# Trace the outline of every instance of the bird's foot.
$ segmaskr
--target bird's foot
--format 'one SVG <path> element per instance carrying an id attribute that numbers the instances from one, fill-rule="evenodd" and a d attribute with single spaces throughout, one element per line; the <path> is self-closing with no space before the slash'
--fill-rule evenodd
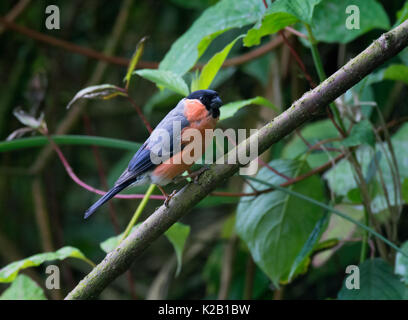
<path id="1" fill-rule="evenodd" d="M 197 184 L 200 176 L 206 171 L 209 170 L 209 166 L 205 165 L 204 166 L 190 174 L 190 177 L 193 178 L 193 183 Z"/>
<path id="2" fill-rule="evenodd" d="M 177 190 L 173 190 L 173 191 L 170 195 L 166 195 L 166 200 L 165 198 L 164 204 L 166 208 L 169 208 L 169 203 L 170 201 L 174 196 L 177 192 Z"/>

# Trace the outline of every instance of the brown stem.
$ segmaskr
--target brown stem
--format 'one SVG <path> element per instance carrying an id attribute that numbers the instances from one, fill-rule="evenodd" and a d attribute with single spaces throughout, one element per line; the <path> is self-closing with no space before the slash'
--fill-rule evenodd
<path id="1" fill-rule="evenodd" d="M 253 289 L 256 266 L 253 260 L 251 255 L 249 253 L 247 260 L 246 268 L 245 281 L 243 297 L 244 300 L 251 300 L 253 296 Z"/>
<path id="2" fill-rule="evenodd" d="M 223 257 L 221 273 L 220 278 L 220 288 L 218 294 L 218 300 L 223 300 L 227 299 L 232 278 L 233 272 L 234 261 L 236 248 L 238 241 L 238 237 L 234 234 L 228 241 L 225 246 Z"/>
<path id="3" fill-rule="evenodd" d="M 24 10 L 31 1 L 32 0 L 21 0 L 5 15 L 4 19 L 10 22 L 15 20 Z M 4 31 L 5 30 L 4 26 L 0 26 L 0 36 Z"/>
<path id="4" fill-rule="evenodd" d="M 284 42 L 289 48 L 292 55 L 295 59 L 297 63 L 301 69 L 305 77 L 308 81 L 311 88 L 315 88 L 316 87 L 316 83 L 313 80 L 309 73 L 308 73 L 306 68 L 304 64 L 294 48 L 293 47 L 288 40 L 284 32 L 282 30 L 278 32 L 281 36 Z"/>

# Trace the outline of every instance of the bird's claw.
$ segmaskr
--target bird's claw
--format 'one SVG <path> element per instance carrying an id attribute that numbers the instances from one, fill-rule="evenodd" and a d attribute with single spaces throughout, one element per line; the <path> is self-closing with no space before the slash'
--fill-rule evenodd
<path id="1" fill-rule="evenodd" d="M 206 166 L 206 165 L 202 167 L 196 171 L 192 173 L 193 183 L 198 184 L 199 177 L 206 171 L 209 170 L 209 166 Z"/>
<path id="2" fill-rule="evenodd" d="M 173 192 L 165 198 L 164 204 L 166 208 L 169 208 L 169 203 L 172 198 L 173 198 L 177 191 L 178 190 L 173 190 Z"/>

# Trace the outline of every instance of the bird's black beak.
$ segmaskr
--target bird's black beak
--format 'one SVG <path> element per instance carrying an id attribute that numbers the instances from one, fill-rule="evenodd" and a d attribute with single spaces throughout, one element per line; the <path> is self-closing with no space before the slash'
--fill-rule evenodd
<path id="1" fill-rule="evenodd" d="M 217 96 L 215 97 L 211 100 L 211 107 L 214 108 L 220 108 L 223 104 L 222 99 L 221 101 L 220 97 Z"/>

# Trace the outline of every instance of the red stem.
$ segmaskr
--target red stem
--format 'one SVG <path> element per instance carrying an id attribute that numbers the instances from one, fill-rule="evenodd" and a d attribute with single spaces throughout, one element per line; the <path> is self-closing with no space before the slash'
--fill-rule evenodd
<path id="1" fill-rule="evenodd" d="M 91 192 L 101 195 L 105 195 L 107 192 L 92 187 L 87 184 L 78 178 L 72 169 L 62 152 L 58 145 L 54 142 L 47 132 L 41 131 L 48 139 L 52 147 L 57 154 L 65 169 L 67 173 L 73 181 L 83 188 Z M 145 194 L 137 194 L 121 195 L 117 194 L 114 198 L 129 199 L 140 199 L 144 198 Z M 150 198 L 157 200 L 164 200 L 165 198 L 164 196 L 156 195 L 151 195 Z"/>

